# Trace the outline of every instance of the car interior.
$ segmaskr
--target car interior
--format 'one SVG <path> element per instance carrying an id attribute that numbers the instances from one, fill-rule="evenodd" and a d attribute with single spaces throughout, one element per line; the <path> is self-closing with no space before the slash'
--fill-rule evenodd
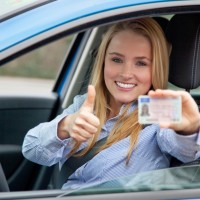
<path id="1" fill-rule="evenodd" d="M 0 181 L 1 179 L 0 184 L 0 192 L 9 192 L 9 188 L 5 175 L 1 165 L 0 163 Z"/>
<path id="2" fill-rule="evenodd" d="M 198 67 L 199 63 L 198 59 L 198 49 L 195 45 L 197 44 L 196 40 L 200 39 L 200 35 L 198 35 L 198 28 L 200 23 L 199 19 L 200 15 L 198 14 L 181 14 L 175 15 L 169 20 L 163 17 L 156 17 L 154 18 L 160 25 L 165 33 L 168 40 L 173 46 L 170 57 L 170 61 L 169 82 L 178 87 L 184 89 L 189 92 L 193 89 L 196 89 L 200 84 L 200 79 L 198 79 L 200 71 Z M 68 173 L 65 172 L 70 172 L 70 174 L 76 170 L 79 166 L 79 162 L 84 163 L 94 155 L 90 152 L 86 157 L 82 159 L 78 158 L 73 159 L 71 165 L 69 161 L 63 165 L 61 170 L 59 171 L 57 166 L 54 171 L 52 178 L 53 182 L 53 188 L 61 188 L 61 187 L 67 179 Z M 187 165 L 200 164 L 200 160 L 195 161 L 190 163 L 183 163 L 175 158 L 172 158 L 171 163 L 171 167 L 176 167 L 182 165 Z M 85 78 L 85 81 L 78 94 L 83 93 L 86 91 L 88 83 L 88 78 Z M 91 54 L 92 60 L 94 55 L 96 48 L 95 47 Z M 101 28 L 98 29 L 104 29 L 99 32 L 101 33 L 105 31 L 105 27 Z M 194 97 L 198 104 L 198 96 L 194 96 Z M 90 66 L 87 76 L 91 70 L 92 65 L 88 65 Z M 185 24 L 185 27 L 182 27 L 181 24 Z M 95 147 L 99 146 L 98 142 Z M 88 66 L 84 62 L 83 66 L 84 65 Z M 190 23 L 194 21 L 196 23 Z M 189 54 L 191 56 L 185 56 Z M 192 64 L 192 68 L 187 66 L 191 66 Z M 181 41 L 186 41 L 184 43 Z M 184 30 L 184 34 L 182 34 Z"/>
<path id="3" fill-rule="evenodd" d="M 25 159 L 20 151 L 24 136 L 29 129 L 44 121 L 49 121 L 52 119 L 65 108 L 71 104 L 75 95 L 82 94 L 86 92 L 90 74 L 96 51 L 102 38 L 107 26 L 101 26 L 79 33 L 74 43 L 82 37 L 87 39 L 83 40 L 80 59 L 75 64 L 73 73 L 71 76 L 70 83 L 67 87 L 66 93 L 62 98 L 62 107 L 60 107 L 60 100 L 55 93 L 50 94 L 48 98 L 39 96 L 38 98 L 33 96 L 28 97 L 20 96 L 8 99 L 14 102 L 8 102 L 6 96 L 0 96 L 0 120 L 2 123 L 0 127 L 1 138 L 0 153 L 1 162 L 0 169 L 0 192 L 33 190 L 54 189 L 59 189 L 67 179 L 66 170 L 73 172 L 78 167 L 80 162 L 84 163 L 93 156 L 92 151 L 86 160 L 81 160 L 77 159 L 73 160 L 73 164 L 65 163 L 63 168 L 60 171 L 58 165 L 50 167 L 40 166 Z M 177 14 L 170 18 L 155 16 L 155 20 L 160 24 L 167 37 L 168 41 L 172 44 L 172 48 L 170 56 L 170 61 L 169 82 L 179 88 L 185 89 L 189 92 L 194 89 L 200 86 L 200 60 L 199 53 L 200 49 L 199 45 L 200 37 L 199 27 L 200 23 L 200 14 Z M 171 167 L 182 165 L 180 161 L 172 158 Z M 200 109 L 200 94 L 193 96 Z M 8 121 L 12 121 L 12 126 L 8 126 Z M 26 126 L 18 126 L 18 124 L 26 124 Z M 19 134 L 13 134 L 18 130 Z M 68 64 L 67 59 L 64 65 Z M 200 160 L 194 163 L 199 164 Z M 10 135 L 14 136 L 11 139 Z"/>

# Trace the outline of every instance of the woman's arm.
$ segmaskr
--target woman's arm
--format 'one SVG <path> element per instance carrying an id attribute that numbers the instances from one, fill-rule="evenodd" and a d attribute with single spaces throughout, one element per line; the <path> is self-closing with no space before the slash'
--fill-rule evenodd
<path id="1" fill-rule="evenodd" d="M 171 155 L 177 158 L 183 162 L 189 162 L 195 160 L 200 157 L 200 136 L 199 132 L 200 128 L 200 116 L 199 112 L 198 107 L 194 100 L 188 92 L 184 91 L 161 90 L 157 90 L 155 91 L 150 91 L 148 96 L 155 97 L 174 97 L 181 96 L 182 102 L 182 119 L 181 123 L 169 123 L 163 122 L 159 124 L 161 128 L 159 133 L 157 136 L 158 143 L 162 151 Z"/>
<path id="2" fill-rule="evenodd" d="M 81 106 L 85 98 L 85 95 L 81 96 L 79 96 L 75 97 L 73 104 L 63 111 L 63 113 L 55 118 L 55 119 L 49 122 L 42 123 L 28 131 L 24 139 L 22 150 L 23 155 L 28 159 L 39 164 L 50 166 L 60 161 L 63 162 L 66 160 L 66 156 L 69 152 L 71 150 L 72 144 L 72 138 L 64 139 L 59 138 L 57 134 L 58 132 L 58 125 L 60 121 L 61 121 L 67 116 L 76 112 Z"/>
<path id="3" fill-rule="evenodd" d="M 57 134 L 60 139 L 66 139 L 70 137 L 79 142 L 85 142 L 91 138 L 93 137 L 93 135 L 97 133 L 100 123 L 98 117 L 94 115 L 94 108 L 96 92 L 94 86 L 90 85 L 88 87 L 88 91 L 87 96 L 84 101 L 82 105 L 78 111 L 72 114 L 65 117 L 59 122 Z"/>
<path id="4" fill-rule="evenodd" d="M 199 132 L 200 126 L 200 115 L 198 107 L 196 103 L 189 93 L 185 91 L 162 90 L 161 90 L 159 89 L 155 91 L 149 91 L 148 95 L 152 97 L 175 97 L 180 96 L 182 100 L 182 119 L 181 123 L 177 123 L 163 122 L 159 124 L 161 128 L 170 128 L 177 132 L 178 134 L 185 135 L 191 135 L 191 134 Z"/>

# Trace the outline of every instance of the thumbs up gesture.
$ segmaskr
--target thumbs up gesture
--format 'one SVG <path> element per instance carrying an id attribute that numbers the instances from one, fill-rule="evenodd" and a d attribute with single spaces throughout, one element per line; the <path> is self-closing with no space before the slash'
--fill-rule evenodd
<path id="1" fill-rule="evenodd" d="M 99 119 L 95 116 L 93 112 L 94 110 L 94 105 L 96 93 L 94 86 L 90 85 L 88 87 L 88 93 L 86 98 L 83 104 L 79 110 L 79 111 L 71 115 L 69 115 L 60 122 L 58 129 L 58 136 L 61 140 L 62 139 L 70 137 L 78 141 L 82 142 L 86 141 L 92 137 L 97 131 L 100 124 L 100 123 Z"/>

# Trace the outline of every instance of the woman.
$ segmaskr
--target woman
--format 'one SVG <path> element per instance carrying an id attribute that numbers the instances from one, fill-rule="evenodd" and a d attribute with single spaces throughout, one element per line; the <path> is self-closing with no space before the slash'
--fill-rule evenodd
<path id="1" fill-rule="evenodd" d="M 164 168 L 169 167 L 171 155 L 184 162 L 192 161 L 198 158 L 200 148 L 198 143 L 199 135 L 200 118 L 197 106 L 190 95 L 186 92 L 177 92 L 166 90 L 168 77 L 168 46 L 163 33 L 158 24 L 152 18 L 145 18 L 124 22 L 120 22 L 112 26 L 104 36 L 97 55 L 87 94 L 75 97 L 73 104 L 60 115 L 50 122 L 43 123 L 32 129 L 27 133 L 23 145 L 23 153 L 26 158 L 43 165 L 49 166 L 59 162 L 62 164 L 71 156 L 79 150 L 83 149 L 78 156 L 84 156 L 94 145 L 97 140 L 107 137 L 106 143 L 98 149 L 95 156 L 89 161 L 79 168 L 70 176 L 68 181 L 63 185 L 63 189 L 72 188 L 77 188 L 140 172 Z M 151 96 L 182 96 L 183 118 L 182 123 L 178 124 L 154 124 L 144 127 L 138 123 L 138 117 L 137 100 L 138 96 L 148 94 Z"/>

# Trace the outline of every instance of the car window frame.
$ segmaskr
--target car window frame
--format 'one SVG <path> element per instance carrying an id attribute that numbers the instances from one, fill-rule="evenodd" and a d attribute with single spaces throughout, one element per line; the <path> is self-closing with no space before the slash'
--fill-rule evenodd
<path id="1" fill-rule="evenodd" d="M 181 1 L 159 2 L 152 4 L 147 4 L 135 6 L 130 6 L 125 8 L 121 8 L 105 12 L 106 14 L 104 12 L 91 15 L 78 19 L 67 22 L 59 26 L 51 27 L 48 32 L 44 31 L 39 34 L 37 34 L 33 37 L 31 37 L 25 40 L 20 42 L 13 46 L 11 46 L 7 49 L 5 49 L 1 52 L 0 65 L 10 59 L 14 58 L 18 56 L 25 51 L 29 51 L 34 48 L 35 48 L 39 45 L 42 45 L 49 42 L 49 40 L 54 40 L 67 34 L 72 34 L 78 32 L 84 31 L 91 28 L 101 25 L 105 25 L 110 23 L 128 19 L 133 18 L 139 16 L 146 16 L 151 15 L 155 12 L 155 17 L 158 13 L 161 14 L 165 14 L 166 12 L 171 13 L 175 13 L 174 12 L 178 13 L 184 11 L 188 11 L 190 4 L 192 4 L 191 9 L 194 12 L 199 9 L 194 7 L 200 3 L 194 0 L 191 0 L 191 3 L 187 0 L 183 2 Z M 173 9 L 166 3 L 172 3 Z"/>
<path id="2" fill-rule="evenodd" d="M 6 12 L 0 15 L 0 23 L 11 18 L 21 14 L 29 10 L 31 10 L 35 8 L 39 7 L 45 4 L 50 3 L 56 0 L 35 0 L 35 1 L 28 4 L 23 5 L 20 7 L 18 7 L 14 9 L 9 10 Z M 0 11 L 1 13 L 1 8 L 3 11 L 3 6 L 2 8 L 0 6 Z"/>

